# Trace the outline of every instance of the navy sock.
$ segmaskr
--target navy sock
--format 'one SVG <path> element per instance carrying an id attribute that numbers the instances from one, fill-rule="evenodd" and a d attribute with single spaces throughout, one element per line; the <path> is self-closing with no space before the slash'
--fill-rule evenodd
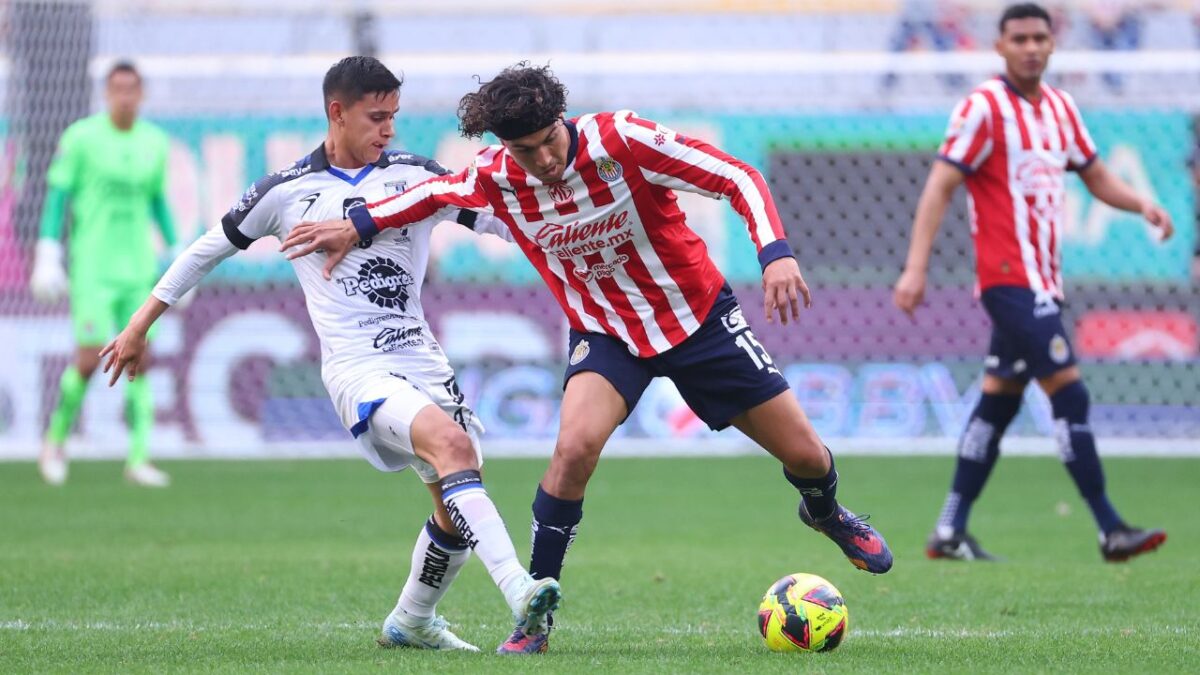
<path id="1" fill-rule="evenodd" d="M 786 479 L 800 492 L 808 513 L 815 519 L 820 520 L 832 515 L 837 507 L 836 494 L 838 475 L 834 465 L 832 453 L 826 448 L 830 461 L 830 468 L 825 476 L 818 478 L 803 478 L 793 475 L 784 467 L 783 472 Z"/>
<path id="2" fill-rule="evenodd" d="M 972 506 L 981 493 L 999 456 L 999 443 L 1008 426 L 1019 411 L 1022 400 L 1021 395 L 994 394 L 983 393 L 974 410 L 958 443 L 955 472 L 951 486 L 938 521 L 939 528 L 949 528 L 956 532 L 965 531 Z"/>
<path id="3" fill-rule="evenodd" d="M 1076 381 L 1064 387 L 1050 397 L 1055 424 L 1060 457 L 1082 496 L 1090 508 L 1099 529 L 1106 534 L 1123 525 L 1122 520 L 1108 499 L 1105 490 L 1105 478 L 1088 420 L 1090 401 L 1088 391 L 1081 381 Z"/>
<path id="4" fill-rule="evenodd" d="M 560 579 L 565 557 L 576 536 L 578 525 L 582 518 L 582 500 L 565 500 L 549 495 L 539 484 L 532 507 L 533 514 L 530 573 L 535 579 L 551 577 Z"/>

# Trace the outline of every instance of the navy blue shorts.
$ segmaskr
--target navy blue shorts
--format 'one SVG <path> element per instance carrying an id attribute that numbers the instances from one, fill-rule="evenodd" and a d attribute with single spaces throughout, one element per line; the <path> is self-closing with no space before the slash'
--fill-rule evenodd
<path id="1" fill-rule="evenodd" d="M 986 364 L 986 372 L 997 377 L 1026 381 L 1048 377 L 1058 371 L 1076 364 L 1073 349 L 1063 323 L 1061 303 L 1051 299 L 1038 304 L 1031 289 L 1018 287 L 1000 286 L 986 289 L 980 297 L 993 325 L 993 329 Z"/>
<path id="2" fill-rule="evenodd" d="M 570 362 L 564 376 L 564 388 L 571 377 L 580 372 L 591 371 L 601 375 L 612 384 L 625 400 L 628 412 L 632 412 L 642 394 L 653 378 L 662 376 L 671 379 L 691 410 L 713 430 L 727 428 L 732 418 L 788 390 L 789 386 L 742 316 L 742 311 L 727 284 L 698 330 L 677 346 L 653 357 L 641 358 L 631 354 L 624 342 L 605 334 L 571 331 L 569 339 Z"/>

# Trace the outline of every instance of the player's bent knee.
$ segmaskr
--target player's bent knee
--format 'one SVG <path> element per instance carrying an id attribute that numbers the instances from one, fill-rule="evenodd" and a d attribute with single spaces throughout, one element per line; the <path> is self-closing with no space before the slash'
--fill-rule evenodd
<path id="1" fill-rule="evenodd" d="M 457 470 L 472 469 L 478 469 L 479 467 L 476 451 L 469 436 L 460 429 L 456 428 L 451 432 L 447 434 L 442 442 L 443 456 L 455 465 Z"/>
<path id="2" fill-rule="evenodd" d="M 576 484 L 586 483 L 596 468 L 603 445 L 601 441 L 595 441 L 578 436 L 571 438 L 561 438 L 557 444 L 551 462 L 553 472 L 561 476 L 563 480 Z"/>

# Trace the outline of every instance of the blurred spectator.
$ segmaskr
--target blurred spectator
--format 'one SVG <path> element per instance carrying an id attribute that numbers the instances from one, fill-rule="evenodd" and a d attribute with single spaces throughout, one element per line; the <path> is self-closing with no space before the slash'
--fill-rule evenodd
<path id="1" fill-rule="evenodd" d="M 1091 45 L 1093 49 L 1108 50 L 1136 50 L 1140 48 L 1142 33 L 1142 20 L 1141 9 L 1138 4 L 1124 0 L 1096 0 L 1085 4 Z M 1121 76 L 1114 73 L 1104 73 L 1101 78 L 1113 93 L 1119 93 L 1124 85 Z"/>
<path id="2" fill-rule="evenodd" d="M 922 51 L 931 49 L 941 52 L 974 49 L 975 43 L 966 26 L 968 15 L 965 5 L 947 0 L 905 0 L 902 5 L 897 28 L 890 41 L 890 51 L 895 52 Z M 950 87 L 959 88 L 963 83 L 963 75 L 951 74 L 943 77 L 943 81 Z M 898 78 L 895 73 L 888 73 L 884 80 L 884 87 L 890 89 L 896 84 Z"/>

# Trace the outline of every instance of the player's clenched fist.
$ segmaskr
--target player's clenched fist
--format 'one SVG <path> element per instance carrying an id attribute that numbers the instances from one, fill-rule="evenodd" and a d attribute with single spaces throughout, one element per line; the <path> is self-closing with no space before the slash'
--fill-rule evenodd
<path id="1" fill-rule="evenodd" d="M 906 269 L 895 284 L 893 298 L 895 306 L 905 312 L 911 317 L 918 306 L 922 303 L 926 285 L 926 276 L 924 272 Z"/>
<path id="2" fill-rule="evenodd" d="M 798 299 L 803 298 L 805 308 L 811 308 L 811 297 L 810 292 L 801 274 L 798 264 L 794 258 L 789 256 L 775 260 L 766 267 L 763 274 L 764 308 L 768 322 L 773 324 L 776 311 L 785 326 L 789 321 L 789 306 L 791 318 L 799 320 L 800 305 Z"/>
<path id="3" fill-rule="evenodd" d="M 322 249 L 328 257 L 323 272 L 326 279 L 331 279 L 332 271 L 359 240 L 358 234 L 350 220 L 332 220 L 320 222 L 303 222 L 293 228 L 282 243 L 280 251 L 284 251 L 294 246 L 300 247 L 286 254 L 287 259 L 291 260 L 308 255 Z"/>

